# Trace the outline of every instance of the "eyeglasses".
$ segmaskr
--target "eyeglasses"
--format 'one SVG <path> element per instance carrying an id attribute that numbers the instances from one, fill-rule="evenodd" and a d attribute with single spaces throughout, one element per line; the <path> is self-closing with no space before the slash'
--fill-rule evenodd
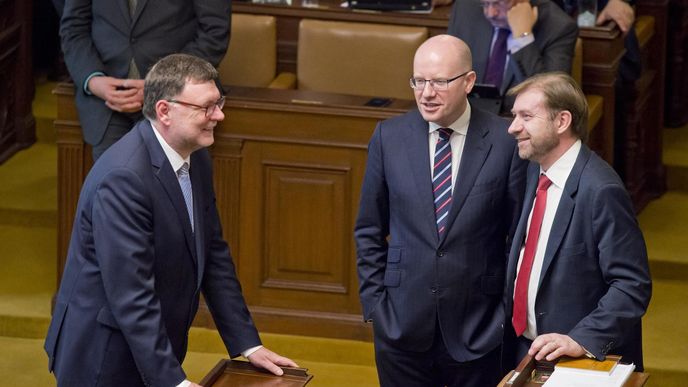
<path id="1" fill-rule="evenodd" d="M 426 79 L 410 77 L 410 85 L 413 89 L 421 91 L 425 89 L 426 84 L 430 84 L 431 87 L 435 90 L 447 90 L 449 83 L 462 77 L 466 75 L 473 70 L 469 70 L 455 77 L 446 80 L 440 79 Z"/>
<path id="2" fill-rule="evenodd" d="M 502 9 L 506 9 L 507 7 L 508 1 L 503 0 L 493 1 L 488 1 L 482 0 L 484 1 L 480 1 L 480 3 L 483 9 L 487 9 L 491 7 L 499 8 Z"/>
<path id="3" fill-rule="evenodd" d="M 205 110 L 205 117 L 208 118 L 214 113 L 216 108 L 221 110 L 224 106 L 225 102 L 225 97 L 223 96 L 218 99 L 218 100 L 211 104 L 206 106 L 203 106 L 173 99 L 166 100 L 171 103 L 175 103 L 189 107 Z"/>

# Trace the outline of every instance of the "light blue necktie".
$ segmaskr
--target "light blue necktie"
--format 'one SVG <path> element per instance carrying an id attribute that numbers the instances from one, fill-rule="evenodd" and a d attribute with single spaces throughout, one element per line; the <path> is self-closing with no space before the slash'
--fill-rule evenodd
<path id="1" fill-rule="evenodd" d="M 192 231 L 194 230 L 193 205 L 193 198 L 192 187 L 190 179 L 189 170 L 189 164 L 185 162 L 179 169 L 177 172 L 179 182 L 184 198 L 186 204 L 187 210 L 191 224 Z"/>

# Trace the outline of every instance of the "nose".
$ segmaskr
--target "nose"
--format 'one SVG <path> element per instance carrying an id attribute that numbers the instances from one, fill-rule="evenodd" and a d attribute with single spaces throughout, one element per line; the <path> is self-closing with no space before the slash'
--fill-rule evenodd
<path id="1" fill-rule="evenodd" d="M 215 107 L 212 114 L 211 113 L 210 119 L 214 121 L 222 121 L 225 117 L 223 110 L 216 106 Z"/>
<path id="2" fill-rule="evenodd" d="M 422 92 L 422 95 L 427 98 L 430 97 L 434 96 L 436 93 L 435 89 L 434 88 L 430 83 L 431 82 L 427 82 Z"/>
<path id="3" fill-rule="evenodd" d="M 513 122 L 512 120 L 511 124 L 508 129 L 508 133 L 514 136 L 518 135 L 518 133 L 520 133 L 522 129 L 522 127 L 518 118 L 519 117 L 514 117 Z"/>

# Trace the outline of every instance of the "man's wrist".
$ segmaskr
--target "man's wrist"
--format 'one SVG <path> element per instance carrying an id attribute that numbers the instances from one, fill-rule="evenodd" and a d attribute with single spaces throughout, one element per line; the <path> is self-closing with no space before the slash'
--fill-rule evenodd
<path id="1" fill-rule="evenodd" d="M 97 71 L 92 73 L 88 76 L 84 82 L 83 86 L 83 90 L 85 94 L 89 95 L 93 95 L 88 86 L 89 83 L 91 79 L 97 76 L 105 76 L 106 74 L 100 71 Z"/>

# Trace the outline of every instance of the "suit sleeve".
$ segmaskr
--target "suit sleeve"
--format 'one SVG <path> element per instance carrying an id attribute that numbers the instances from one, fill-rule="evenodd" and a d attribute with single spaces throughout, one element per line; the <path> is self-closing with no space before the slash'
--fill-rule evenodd
<path id="1" fill-rule="evenodd" d="M 571 71 L 576 40 L 578 35 L 578 28 L 575 22 L 553 4 L 547 3 L 541 7 L 546 7 L 551 11 L 540 15 L 533 31 L 536 41 L 525 46 L 510 56 L 510 62 L 518 83 L 533 75 L 546 72 L 560 71 L 570 73 Z"/>
<path id="2" fill-rule="evenodd" d="M 389 195 L 385 178 L 382 145 L 381 125 L 379 123 L 369 143 L 367 166 L 362 186 L 358 216 L 355 226 L 354 235 L 357 251 L 357 262 L 359 282 L 359 291 L 365 320 L 369 320 L 377 302 L 384 291 L 384 275 L 387 257 L 387 243 L 386 238 L 389 233 Z"/>
<path id="3" fill-rule="evenodd" d="M 198 24 L 196 36 L 183 47 L 181 52 L 198 56 L 207 60 L 215 67 L 219 65 L 227 50 L 229 42 L 231 29 L 231 0 L 194 0 L 194 7 Z"/>
<path id="4" fill-rule="evenodd" d="M 213 193 L 212 195 L 209 214 L 212 227 L 211 234 L 211 240 L 202 282 L 203 293 L 219 332 L 231 357 L 235 357 L 245 350 L 261 344 L 261 341 L 243 297 L 242 291 L 228 245 L 223 238 L 221 226 Z M 212 172 L 207 176 L 208 186 L 212 188 L 211 180 Z M 209 166 L 207 171 L 211 171 Z"/>
<path id="5" fill-rule="evenodd" d="M 119 169 L 110 172 L 102 181 L 96 192 L 92 209 L 93 229 L 93 244 L 101 271 L 102 279 L 109 307 L 130 349 L 142 378 L 154 386 L 165 386 L 176 385 L 186 378 L 175 356 L 162 319 L 160 301 L 155 293 L 153 222 L 152 206 L 143 183 L 138 175 L 127 169 Z"/>
<path id="6" fill-rule="evenodd" d="M 608 291 L 599 301 L 596 308 L 573 328 L 569 333 L 571 337 L 598 358 L 603 359 L 610 347 L 621 345 L 626 332 L 639 323 L 647 308 L 651 297 L 651 285 L 646 248 L 641 231 L 638 226 L 628 194 L 620 184 L 607 184 L 599 188 L 593 199 L 592 205 L 592 216 L 593 236 L 597 245 L 598 259 L 604 282 L 608 284 Z"/>
<path id="7" fill-rule="evenodd" d="M 82 91 L 81 87 L 88 76 L 95 72 L 101 72 L 105 73 L 105 67 L 91 37 L 91 27 L 93 20 L 91 8 L 92 8 L 92 0 L 65 0 L 63 14 L 60 25 L 60 32 L 62 49 L 64 53 L 65 63 L 77 88 L 77 92 Z"/>

